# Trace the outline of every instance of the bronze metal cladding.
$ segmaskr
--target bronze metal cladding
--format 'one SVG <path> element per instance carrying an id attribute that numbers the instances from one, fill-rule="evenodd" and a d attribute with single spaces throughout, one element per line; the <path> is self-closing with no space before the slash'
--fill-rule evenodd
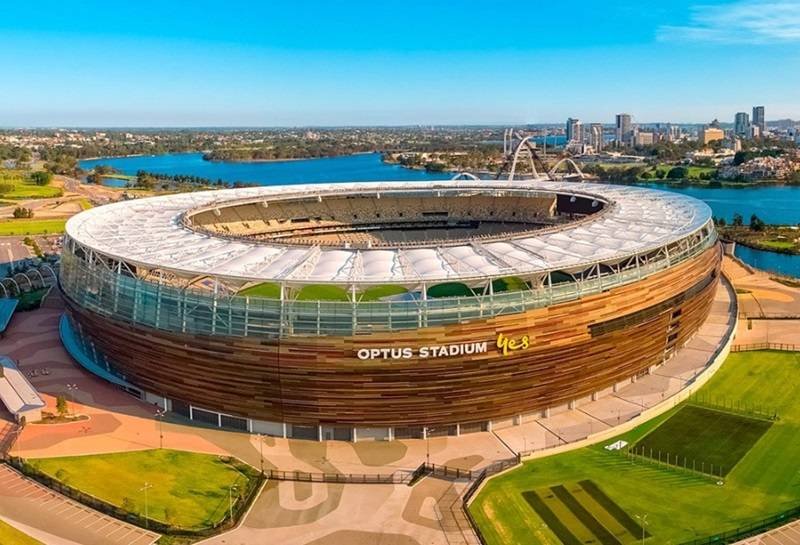
<path id="1" fill-rule="evenodd" d="M 631 284 L 552 307 L 440 327 L 345 337 L 292 337 L 278 341 L 237 337 L 180 335 L 110 320 L 68 302 L 69 311 L 125 379 L 145 390 L 212 410 L 267 421 L 303 424 L 330 424 L 350 426 L 431 426 L 501 419 L 564 404 L 633 377 L 656 365 L 695 333 L 708 314 L 718 282 L 721 252 L 718 244 L 684 263 Z M 419 358 L 421 347 L 487 342 L 486 352 L 464 356 Z M 415 355 L 406 359 L 358 359 L 358 349 L 408 347 Z M 496 342 L 499 334 L 520 346 L 504 355 Z"/>

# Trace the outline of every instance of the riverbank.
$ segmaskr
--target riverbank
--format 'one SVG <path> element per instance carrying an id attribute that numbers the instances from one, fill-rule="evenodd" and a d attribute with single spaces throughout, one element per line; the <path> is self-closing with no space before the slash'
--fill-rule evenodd
<path id="1" fill-rule="evenodd" d="M 757 231 L 745 226 L 740 227 L 718 226 L 718 230 L 722 238 L 733 241 L 739 244 L 753 249 L 791 255 L 800 255 L 800 228 L 793 226 L 766 226 Z"/>

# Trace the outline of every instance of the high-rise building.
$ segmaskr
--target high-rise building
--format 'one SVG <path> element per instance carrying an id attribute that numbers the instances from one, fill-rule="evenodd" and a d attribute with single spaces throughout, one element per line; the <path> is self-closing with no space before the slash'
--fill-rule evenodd
<path id="1" fill-rule="evenodd" d="M 579 119 L 569 118 L 566 124 L 566 137 L 567 143 L 577 143 L 579 144 L 583 143 L 583 129 L 581 121 Z"/>
<path id="2" fill-rule="evenodd" d="M 754 106 L 752 113 L 752 126 L 758 127 L 760 136 L 764 135 L 766 131 L 765 108 L 764 106 Z"/>
<path id="3" fill-rule="evenodd" d="M 739 112 L 735 114 L 734 127 L 734 135 L 746 138 L 750 138 L 751 134 L 750 123 L 750 119 L 749 115 L 745 112 Z"/>
<path id="4" fill-rule="evenodd" d="M 615 140 L 618 146 L 628 145 L 632 144 L 633 132 L 631 117 L 629 114 L 622 113 L 616 115 L 616 125 Z"/>
<path id="5" fill-rule="evenodd" d="M 590 126 L 589 136 L 590 140 L 589 142 L 591 146 L 595 152 L 599 152 L 603 150 L 604 146 L 604 130 L 602 124 L 598 123 L 592 123 Z"/>

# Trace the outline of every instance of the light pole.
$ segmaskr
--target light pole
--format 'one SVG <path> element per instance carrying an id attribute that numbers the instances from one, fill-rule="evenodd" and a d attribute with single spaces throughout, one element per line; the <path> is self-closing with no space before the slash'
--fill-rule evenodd
<path id="1" fill-rule="evenodd" d="M 649 524 L 647 520 L 648 516 L 648 514 L 643 514 L 645 515 L 635 515 L 637 519 L 641 522 L 642 530 L 642 543 L 644 544 L 646 536 L 646 526 Z"/>
<path id="2" fill-rule="evenodd" d="M 237 489 L 237 485 L 233 484 L 229 486 L 229 514 L 231 522 L 232 525 L 233 523 L 233 507 L 232 492 Z"/>
<path id="3" fill-rule="evenodd" d="M 425 430 L 426 450 L 426 465 L 430 466 L 430 433 L 431 429 L 429 427 L 425 427 L 424 430 Z"/>
<path id="4" fill-rule="evenodd" d="M 143 487 L 139 490 L 144 492 L 145 506 L 145 523 L 146 529 L 149 529 L 149 521 L 148 498 L 148 490 L 153 487 L 149 482 L 145 482 Z"/>
<path id="5" fill-rule="evenodd" d="M 160 409 L 162 408 L 157 408 L 154 417 L 158 420 L 159 442 L 159 448 L 163 450 L 163 419 L 166 414 L 166 410 Z"/>
<path id="6" fill-rule="evenodd" d="M 69 393 L 73 411 L 73 413 L 76 413 L 75 408 L 75 403 L 74 392 L 78 390 L 78 388 L 76 384 L 67 384 L 66 387 Z"/>
<path id="7" fill-rule="evenodd" d="M 264 473 L 264 468 L 263 447 L 263 435 L 259 433 L 257 435 L 259 443 L 260 465 L 260 469 L 262 476 Z"/>

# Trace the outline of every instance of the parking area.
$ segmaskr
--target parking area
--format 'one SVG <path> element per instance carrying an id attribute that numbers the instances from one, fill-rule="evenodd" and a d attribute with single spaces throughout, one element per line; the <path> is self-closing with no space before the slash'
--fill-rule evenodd
<path id="1" fill-rule="evenodd" d="M 85 545 L 151 545 L 160 537 L 159 535 L 109 517 L 60 495 L 25 477 L 7 465 L 0 465 L 0 511 L 5 519 L 12 523 L 16 523 L 42 537 L 47 536 L 47 542 L 55 544 L 76 542 Z"/>

